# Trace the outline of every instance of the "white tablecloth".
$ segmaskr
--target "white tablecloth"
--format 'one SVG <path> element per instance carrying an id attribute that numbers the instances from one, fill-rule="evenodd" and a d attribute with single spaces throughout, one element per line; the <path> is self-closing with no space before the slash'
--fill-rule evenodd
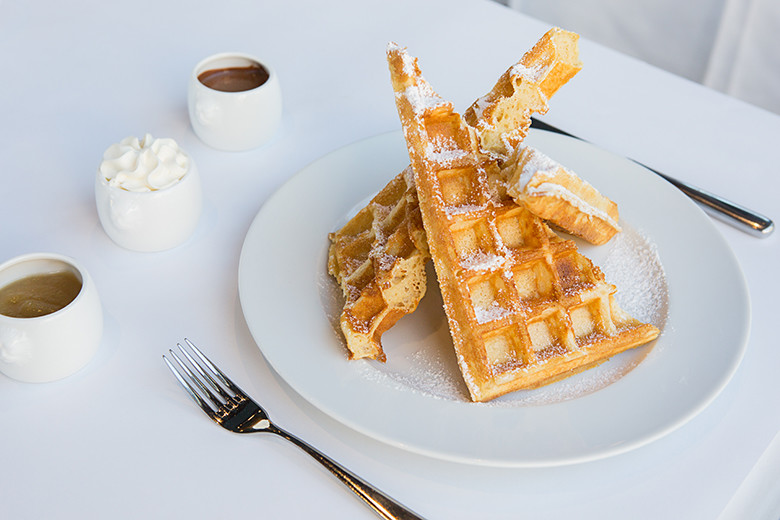
<path id="1" fill-rule="evenodd" d="M 278 439 L 231 435 L 210 423 L 176 385 L 159 356 L 185 336 L 197 341 L 250 393 L 264 402 L 275 420 L 428 518 L 717 518 L 780 428 L 776 301 L 780 248 L 778 234 L 760 240 L 721 223 L 717 224 L 744 269 L 752 300 L 752 331 L 747 353 L 733 380 L 709 407 L 679 430 L 643 448 L 597 462 L 546 469 L 498 469 L 450 463 L 409 453 L 352 431 L 301 399 L 266 363 L 248 331 L 237 296 L 237 267 L 243 239 L 253 216 L 273 192 L 306 164 L 343 145 L 399 127 L 384 57 L 385 43 L 394 39 L 419 57 L 427 79 L 459 107 L 466 107 L 547 30 L 548 26 L 487 0 L 291 2 L 29 2 L 3 0 L 0 11 L 0 259 L 35 251 L 52 251 L 79 258 L 96 281 L 105 311 L 105 332 L 99 354 L 82 372 L 59 382 L 31 386 L 0 376 L 0 516 L 6 518 L 196 518 L 259 515 L 270 518 L 372 518 L 372 513 L 306 456 Z M 625 155 L 775 217 L 779 215 L 777 156 L 779 117 L 582 40 L 583 71 L 555 96 L 546 120 L 609 150 Z M 121 138 L 146 133 L 175 139 L 198 162 L 206 193 L 204 212 L 196 233 L 187 244 L 165 253 L 141 254 L 121 249 L 109 240 L 98 222 L 93 195 L 94 175 L 104 148 Z M 204 56 L 228 49 L 256 54 L 278 70 L 285 99 L 283 126 L 269 145 L 249 153 L 221 153 L 204 146 L 192 132 L 186 113 L 186 83 L 192 67 Z"/>
<path id="2" fill-rule="evenodd" d="M 780 4 L 775 0 L 690 0 L 682 3 L 672 0 L 658 0 L 631 2 L 615 0 L 498 0 L 505 4 L 548 23 L 566 27 L 600 43 L 676 74 L 693 80 L 776 113 L 780 113 L 780 48 L 777 44 L 777 35 L 780 30 Z"/>

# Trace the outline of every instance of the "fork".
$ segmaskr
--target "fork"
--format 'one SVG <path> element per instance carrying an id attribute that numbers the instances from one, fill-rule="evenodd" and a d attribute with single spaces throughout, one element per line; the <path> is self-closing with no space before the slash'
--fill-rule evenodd
<path id="1" fill-rule="evenodd" d="M 177 347 L 188 362 L 183 361 L 173 350 L 168 349 L 173 362 L 163 355 L 163 359 L 180 384 L 188 394 L 203 410 L 211 419 L 224 428 L 235 433 L 271 433 L 290 441 L 315 459 L 332 473 L 380 516 L 387 520 L 422 520 L 423 518 L 380 491 L 304 441 L 273 424 L 265 410 L 234 383 L 218 368 L 189 340 L 185 338 L 185 342 L 194 356 L 178 342 Z"/>

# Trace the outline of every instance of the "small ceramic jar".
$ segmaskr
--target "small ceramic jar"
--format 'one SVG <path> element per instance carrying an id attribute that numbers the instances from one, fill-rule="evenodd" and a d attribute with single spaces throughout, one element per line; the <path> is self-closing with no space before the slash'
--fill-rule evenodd
<path id="1" fill-rule="evenodd" d="M 280 85 L 276 72 L 269 66 L 250 55 L 239 53 L 222 53 L 206 58 L 195 66 L 189 79 L 188 94 L 188 105 L 191 124 L 196 134 L 206 144 L 217 149 L 227 151 L 244 151 L 259 147 L 271 139 L 280 124 L 282 113 L 282 99 Z"/>
<path id="2" fill-rule="evenodd" d="M 198 170 L 193 160 L 170 139 L 155 139 L 149 133 L 141 139 L 130 137 L 110 147 L 106 151 L 96 177 L 95 192 L 97 209 L 100 221 L 108 236 L 118 245 L 131 250 L 145 252 L 163 251 L 180 245 L 190 237 L 196 228 L 202 208 L 202 190 Z"/>
<path id="3" fill-rule="evenodd" d="M 95 284 L 83 266 L 70 257 L 50 253 L 38 253 L 19 256 L 0 265 L 0 299 L 2 303 L 0 314 L 0 371 L 13 379 L 25 382 L 49 382 L 69 376 L 87 365 L 98 349 L 103 331 L 102 309 Z M 7 306 L 10 299 L 15 307 Z"/>

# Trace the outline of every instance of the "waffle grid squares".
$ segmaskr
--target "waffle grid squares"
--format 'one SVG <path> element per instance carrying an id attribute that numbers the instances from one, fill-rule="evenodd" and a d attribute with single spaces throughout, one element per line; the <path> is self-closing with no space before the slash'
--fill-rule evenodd
<path id="1" fill-rule="evenodd" d="M 580 355 L 579 350 L 617 330 L 611 321 L 609 297 L 615 288 L 605 283 L 602 272 L 577 251 L 573 242 L 561 239 L 543 222 L 523 207 L 492 193 L 482 164 L 451 168 L 427 158 L 426 165 L 433 174 L 429 176 L 431 196 L 440 203 L 436 209 L 445 225 L 440 229 L 440 240 L 451 249 L 443 255 L 456 259 L 458 267 L 452 274 L 462 294 L 460 298 L 474 328 L 470 340 L 493 379 L 500 380 L 519 370 L 533 369 L 541 363 Z M 457 146 L 457 139 L 437 134 L 435 142 Z M 423 128 L 438 129 L 451 127 L 430 122 Z"/>
<path id="2" fill-rule="evenodd" d="M 468 312 L 472 315 L 479 331 L 474 338 L 484 337 L 485 358 L 494 374 L 510 369 L 532 365 L 540 361 L 572 353 L 597 338 L 606 336 L 617 327 L 611 322 L 608 297 L 614 292 L 614 287 L 604 283 L 600 271 L 581 255 L 565 248 L 556 253 L 550 253 L 549 247 L 516 254 L 511 269 L 497 268 L 485 271 L 465 269 L 457 274 L 467 289 Z M 514 333 L 503 335 L 500 350 L 493 336 L 496 330 L 511 327 Z M 577 266 L 574 274 L 571 266 Z M 560 245 L 568 247 L 568 242 Z"/>
<path id="3" fill-rule="evenodd" d="M 424 264 L 429 257 L 411 173 L 406 171 L 399 174 L 383 189 L 340 230 L 330 236 L 331 244 L 328 263 L 329 272 L 340 284 L 345 301 L 339 322 L 352 358 L 369 357 L 384 360 L 385 356 L 380 343 L 381 334 L 391 326 L 403 315 L 414 309 L 425 291 Z"/>

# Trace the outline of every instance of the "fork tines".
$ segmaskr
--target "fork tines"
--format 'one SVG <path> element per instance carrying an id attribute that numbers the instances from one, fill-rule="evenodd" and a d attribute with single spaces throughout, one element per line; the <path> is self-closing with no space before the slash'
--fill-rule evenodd
<path id="1" fill-rule="evenodd" d="M 212 415 L 222 406 L 235 400 L 235 396 L 243 393 L 229 378 L 206 357 L 191 341 L 185 338 L 185 343 L 194 356 L 179 342 L 177 346 L 182 355 L 186 358 L 187 362 L 183 361 L 172 348 L 168 350 L 177 367 L 164 355 L 162 356 L 165 362 L 176 378 L 179 383 L 190 396 L 207 414 Z M 210 386 L 218 396 L 211 391 Z M 232 394 L 228 393 L 228 389 Z"/>

